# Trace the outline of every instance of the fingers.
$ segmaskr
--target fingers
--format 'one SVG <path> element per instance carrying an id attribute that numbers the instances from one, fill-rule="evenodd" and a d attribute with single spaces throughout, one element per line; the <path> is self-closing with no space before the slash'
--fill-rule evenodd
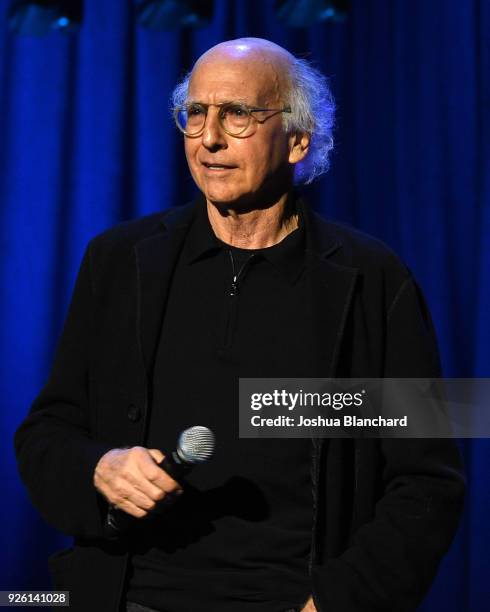
<path id="1" fill-rule="evenodd" d="M 105 454 L 99 461 L 94 472 L 94 485 L 106 498 L 111 504 L 137 518 L 142 518 L 154 509 L 156 505 L 170 495 L 182 492 L 182 487 L 155 463 L 164 459 L 164 455 L 157 449 L 148 449 L 141 447 L 134 447 L 129 449 L 114 449 Z"/>
<path id="2" fill-rule="evenodd" d="M 124 500 L 117 504 L 113 504 L 118 510 L 122 510 L 128 514 L 137 518 L 144 518 L 147 516 L 148 512 L 142 509 L 134 504 L 128 500 Z"/>
<path id="3" fill-rule="evenodd" d="M 315 605 L 312 597 L 310 596 L 304 607 L 302 608 L 301 612 L 317 612 L 317 609 Z"/>
<path id="4" fill-rule="evenodd" d="M 141 462 L 139 466 L 146 479 L 154 485 L 166 493 L 174 492 L 181 489 L 181 485 L 177 482 L 160 467 L 156 464 L 164 460 L 164 454 L 156 449 L 149 449 L 145 455 L 141 457 Z"/>
<path id="5" fill-rule="evenodd" d="M 148 449 L 148 452 L 155 461 L 158 464 L 162 462 L 165 457 L 163 453 L 158 449 Z"/>
<path id="6" fill-rule="evenodd" d="M 184 492 L 179 482 L 175 481 L 164 469 L 157 466 L 156 472 L 152 468 L 152 473 L 156 474 L 157 481 L 150 481 L 158 487 L 162 488 L 165 492 L 165 502 L 170 502 Z M 148 449 L 149 453 L 155 461 L 159 464 L 164 460 L 165 456 L 159 449 Z"/>

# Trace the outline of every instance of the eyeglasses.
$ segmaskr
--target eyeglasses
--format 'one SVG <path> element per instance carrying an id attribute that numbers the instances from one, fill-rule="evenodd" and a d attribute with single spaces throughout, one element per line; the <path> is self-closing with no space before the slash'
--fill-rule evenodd
<path id="1" fill-rule="evenodd" d="M 259 119 L 252 113 L 263 112 L 271 112 L 275 114 L 284 112 L 291 113 L 291 108 L 287 107 L 280 109 L 269 109 L 250 107 L 245 104 L 238 102 L 229 102 L 217 104 L 206 104 L 193 102 L 183 106 L 174 108 L 174 116 L 177 127 L 188 137 L 198 137 L 203 132 L 209 107 L 214 106 L 219 107 L 218 120 L 223 130 L 228 134 L 235 137 L 239 137 L 245 134 L 251 123 L 253 118 L 257 123 L 263 123 L 274 115 L 270 115 L 263 119 Z"/>

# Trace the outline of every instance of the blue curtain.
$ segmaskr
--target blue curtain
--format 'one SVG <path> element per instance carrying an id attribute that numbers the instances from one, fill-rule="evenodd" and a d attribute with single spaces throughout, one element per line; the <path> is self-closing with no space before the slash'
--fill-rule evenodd
<path id="1" fill-rule="evenodd" d="M 490 376 L 490 5 L 488 0 L 353 0 L 349 18 L 343 23 L 323 23 L 307 29 L 288 28 L 276 21 L 272 2 L 216 0 L 213 22 L 203 29 L 156 32 L 137 27 L 131 2 L 85 0 L 84 24 L 78 34 L 53 33 L 39 38 L 14 36 L 7 28 L 7 0 L 1 0 L 0 23 L 0 375 L 2 434 L 1 457 L 3 494 L 0 506 L 2 529 L 0 589 L 49 588 L 46 555 L 68 543 L 38 517 L 17 477 L 11 439 L 15 429 L 46 378 L 83 249 L 89 238 L 119 221 L 181 204 L 193 196 L 194 186 L 186 168 L 180 135 L 172 124 L 167 101 L 174 83 L 202 52 L 219 41 L 245 35 L 266 37 L 313 61 L 328 75 L 338 104 L 336 147 L 330 173 L 307 190 L 311 204 L 325 215 L 354 225 L 386 241 L 410 266 L 426 294 L 438 332 L 445 374 L 452 377 Z M 490 545 L 489 442 L 483 439 L 461 443 L 468 471 L 469 494 L 460 530 L 421 611 L 472 612 L 487 610 L 490 593 Z"/>

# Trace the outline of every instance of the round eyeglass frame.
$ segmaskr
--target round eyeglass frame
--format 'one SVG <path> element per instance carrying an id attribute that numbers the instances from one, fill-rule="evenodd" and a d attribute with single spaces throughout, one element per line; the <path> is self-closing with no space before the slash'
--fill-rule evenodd
<path id="1" fill-rule="evenodd" d="M 218 118 L 219 123 L 224 132 L 233 137 L 241 137 L 250 126 L 252 118 L 259 123 L 262 124 L 276 114 L 284 112 L 291 113 L 292 109 L 288 106 L 281 109 L 276 109 L 249 107 L 241 102 L 232 102 L 214 104 L 192 103 L 192 105 L 202 107 L 205 111 L 205 118 L 202 126 L 197 132 L 187 132 L 181 125 L 178 118 L 179 112 L 187 109 L 187 106 L 181 106 L 175 107 L 173 112 L 175 122 L 179 130 L 185 135 L 190 138 L 197 138 L 202 134 L 205 128 L 209 107 L 214 106 L 219 107 Z M 238 106 L 246 112 L 248 116 L 247 125 L 238 132 L 232 132 L 223 125 L 223 109 L 234 106 Z M 255 112 L 273 112 L 274 114 L 263 119 L 259 119 L 251 114 Z"/>

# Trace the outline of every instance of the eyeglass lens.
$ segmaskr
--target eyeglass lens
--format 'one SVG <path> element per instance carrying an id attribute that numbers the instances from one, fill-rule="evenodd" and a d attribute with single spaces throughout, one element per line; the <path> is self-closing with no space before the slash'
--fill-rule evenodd
<path id="1" fill-rule="evenodd" d="M 232 134 L 238 134 L 244 131 L 248 127 L 250 119 L 249 111 L 245 105 L 234 103 L 230 103 L 220 107 L 218 116 L 221 124 L 225 130 Z M 203 129 L 207 113 L 207 109 L 203 105 L 197 104 L 191 104 L 179 110 L 177 117 L 180 126 L 182 130 L 189 134 L 197 134 Z"/>

